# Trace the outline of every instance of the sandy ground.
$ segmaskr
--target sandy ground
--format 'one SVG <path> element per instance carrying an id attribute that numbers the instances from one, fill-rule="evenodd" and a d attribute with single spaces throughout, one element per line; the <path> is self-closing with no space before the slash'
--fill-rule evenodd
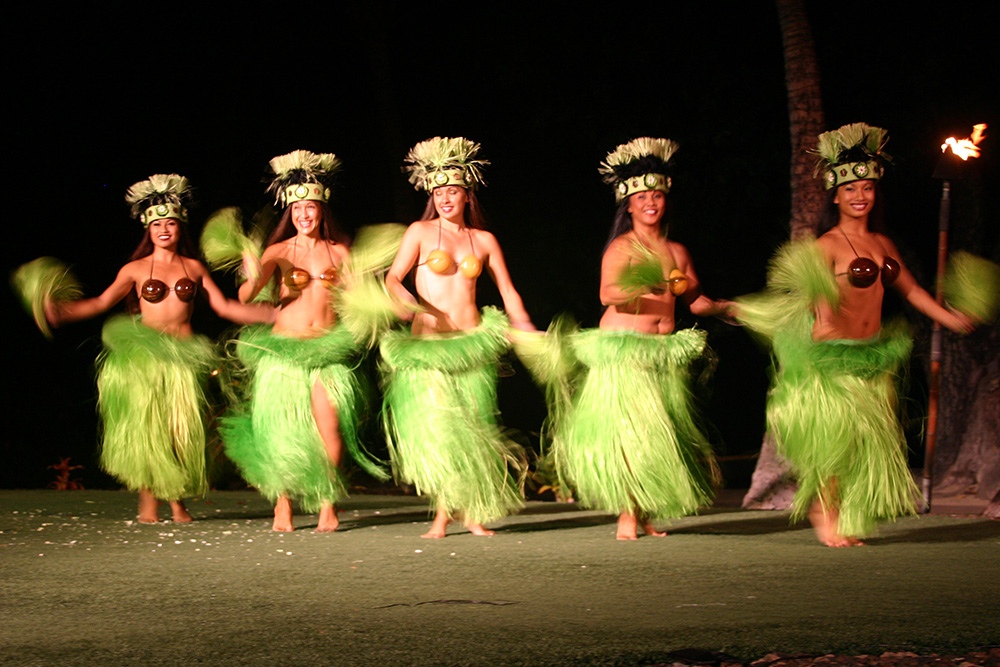
<path id="1" fill-rule="evenodd" d="M 407 496 L 355 496 L 341 506 L 342 532 L 315 535 L 315 516 L 298 515 L 294 534 L 271 532 L 269 504 L 253 492 L 220 492 L 188 503 L 195 523 L 143 525 L 134 522 L 135 496 L 115 491 L 0 491 L 0 610 L 0 663 L 12 665 L 627 665 L 674 664 L 682 658 L 720 661 L 703 653 L 672 653 L 686 648 L 721 653 L 748 664 L 769 654 L 880 654 L 902 651 L 964 655 L 1000 642 L 1000 524 L 976 516 L 982 504 L 970 498 L 936 499 L 935 514 L 905 519 L 885 527 L 865 548 L 831 549 L 820 546 L 806 526 L 789 526 L 786 512 L 740 512 L 737 492 L 724 493 L 716 507 L 669 524 L 669 537 L 616 542 L 612 517 L 566 504 L 532 502 L 521 515 L 496 523 L 497 536 L 478 538 L 460 529 L 442 541 L 419 539 L 430 523 L 425 502 Z"/>

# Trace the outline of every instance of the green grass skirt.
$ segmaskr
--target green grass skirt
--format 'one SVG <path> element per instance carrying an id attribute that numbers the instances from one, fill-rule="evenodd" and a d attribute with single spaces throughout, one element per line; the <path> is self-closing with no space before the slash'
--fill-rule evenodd
<path id="1" fill-rule="evenodd" d="M 668 335 L 652 335 L 633 332 L 589 329 L 569 337 L 571 347 L 587 370 L 568 415 L 557 425 L 552 454 L 561 476 L 574 488 L 583 505 L 615 513 L 638 510 L 650 518 L 672 518 L 690 514 L 711 501 L 714 460 L 710 446 L 695 424 L 691 407 L 688 365 L 705 351 L 705 331 L 687 329 Z"/>
<path id="2" fill-rule="evenodd" d="M 495 309 L 486 308 L 478 328 L 461 333 L 414 336 L 402 331 L 391 332 L 383 337 L 381 343 L 385 425 L 394 471 L 398 479 L 414 485 L 420 494 L 430 496 L 438 506 L 461 515 L 466 522 L 484 523 L 515 512 L 523 506 L 519 485 L 509 471 L 509 466 L 519 471 L 523 466 L 521 448 L 503 435 L 497 423 L 497 366 L 500 355 L 508 348 L 506 333 L 509 326 L 505 316 Z"/>
<path id="3" fill-rule="evenodd" d="M 322 337 L 305 339 L 274 335 L 269 326 L 257 325 L 244 328 L 236 344 L 237 355 L 250 374 L 248 402 L 231 411 L 222 420 L 221 430 L 227 454 L 236 464 L 246 481 L 273 502 L 284 495 L 298 501 L 305 512 L 317 512 L 324 503 L 334 503 L 347 495 L 344 479 L 339 469 L 331 463 L 316 425 L 312 407 L 312 388 L 318 382 L 322 384 L 332 404 L 336 406 L 344 449 L 369 470 L 372 466 L 360 451 L 357 435 L 359 413 L 364 410 L 366 402 L 363 387 L 355 371 L 361 355 L 360 349 L 346 329 L 338 326 Z"/>
<path id="4" fill-rule="evenodd" d="M 793 518 L 804 517 L 815 499 L 836 500 L 839 504 L 839 530 L 844 536 L 861 537 L 872 532 L 879 522 L 914 513 L 917 491 L 907 464 L 904 436 L 897 417 L 897 385 L 913 344 L 904 323 L 895 323 L 884 328 L 874 339 L 812 342 L 810 330 L 785 332 L 774 337 L 774 353 L 779 366 L 769 397 L 767 409 L 768 428 L 777 441 L 779 450 L 793 464 L 799 480 Z"/>
<path id="5" fill-rule="evenodd" d="M 775 255 L 770 264 L 766 291 L 738 299 L 740 320 L 772 346 L 776 369 L 767 407 L 768 431 L 775 437 L 779 452 L 789 460 L 800 480 L 794 502 L 793 520 L 805 517 L 816 498 L 839 505 L 839 530 L 844 536 L 859 537 L 872 533 L 878 522 L 914 513 L 917 490 L 907 466 L 904 437 L 897 418 L 897 386 L 913 345 L 903 323 L 891 323 L 876 336 L 866 340 L 812 341 L 815 307 L 823 300 L 836 308 L 840 290 L 823 254 L 813 239 L 786 243 Z"/>
<path id="6" fill-rule="evenodd" d="M 206 410 L 204 384 L 217 361 L 210 341 L 202 335 L 181 339 L 142 325 L 140 319 L 122 315 L 109 319 L 102 330 L 104 350 L 98 360 L 99 411 L 103 422 L 102 468 L 132 490 L 149 489 L 156 498 L 172 500 L 207 492 L 204 418 Z"/>

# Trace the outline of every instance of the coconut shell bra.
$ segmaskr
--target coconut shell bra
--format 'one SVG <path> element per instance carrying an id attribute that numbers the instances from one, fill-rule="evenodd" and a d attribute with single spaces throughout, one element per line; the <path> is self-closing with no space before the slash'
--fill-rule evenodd
<path id="1" fill-rule="evenodd" d="M 180 278 L 172 288 L 162 281 L 153 277 L 153 260 L 151 259 L 150 277 L 142 285 L 140 291 L 141 298 L 150 303 L 157 303 L 163 300 L 172 291 L 181 302 L 188 303 L 194 299 L 198 290 L 198 285 L 186 275 L 186 270 L 182 259 L 181 264 L 185 272 L 185 277 Z"/>
<path id="2" fill-rule="evenodd" d="M 450 272 L 456 263 L 452 256 L 440 248 L 441 236 L 441 222 L 438 218 L 438 247 L 430 252 L 424 262 L 429 269 L 437 274 L 444 274 Z M 466 227 L 471 253 L 463 257 L 458 264 L 459 270 L 466 278 L 473 279 L 478 278 L 482 270 L 482 263 L 475 254 L 471 231 Z"/>
<path id="3" fill-rule="evenodd" d="M 297 244 L 294 245 L 293 256 L 293 268 L 284 274 L 283 279 L 284 284 L 289 288 L 298 291 L 304 290 L 311 280 L 318 280 L 324 283 L 325 287 L 333 287 L 339 282 L 339 270 L 333 265 L 334 261 L 328 244 L 324 240 L 331 262 L 331 266 L 324 270 L 319 274 L 315 276 L 311 275 L 307 270 L 294 266 L 294 253 L 297 249 Z"/>
<path id="4" fill-rule="evenodd" d="M 856 259 L 851 262 L 846 273 L 849 282 L 853 287 L 864 288 L 870 287 L 880 277 L 884 286 L 890 286 L 896 279 L 900 271 L 900 266 L 897 260 L 891 257 L 885 256 L 881 267 L 873 260 L 859 255 L 847 235 L 841 230 L 842 234 L 854 252 Z"/>

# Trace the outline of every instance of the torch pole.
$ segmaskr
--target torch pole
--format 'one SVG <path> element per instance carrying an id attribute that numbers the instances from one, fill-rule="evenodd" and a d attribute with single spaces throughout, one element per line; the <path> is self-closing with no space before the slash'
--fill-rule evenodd
<path id="1" fill-rule="evenodd" d="M 931 507 L 939 396 L 940 382 L 940 370 L 942 355 L 942 336 L 941 325 L 934 321 L 932 332 L 930 364 L 930 380 L 927 429 L 925 449 L 925 459 L 922 483 L 922 490 L 924 501 L 924 512 L 930 512 Z M 944 305 L 943 290 L 947 259 L 948 233 L 950 218 L 950 180 L 943 181 L 939 212 L 939 231 L 936 288 L 936 299 L 939 305 Z"/>

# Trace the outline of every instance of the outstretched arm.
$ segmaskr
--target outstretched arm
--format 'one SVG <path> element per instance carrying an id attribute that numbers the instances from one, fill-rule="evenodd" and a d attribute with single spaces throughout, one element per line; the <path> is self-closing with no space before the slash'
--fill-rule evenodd
<path id="1" fill-rule="evenodd" d="M 700 283 L 688 251 L 684 246 L 678 243 L 672 243 L 671 250 L 678 264 L 678 268 L 685 274 L 689 286 L 681 298 L 693 314 L 700 316 L 715 316 L 728 317 L 736 304 L 729 301 L 711 299 L 701 292 Z"/>
<path id="2" fill-rule="evenodd" d="M 519 294 L 514 287 L 501 249 L 495 237 L 491 233 L 487 233 L 482 236 L 487 252 L 487 268 L 499 291 L 504 304 L 504 308 L 510 318 L 512 326 L 516 329 L 527 331 L 537 331 L 536 327 L 532 323 Z"/>
<path id="3" fill-rule="evenodd" d="M 925 290 L 919 285 L 910 271 L 900 262 L 900 271 L 893 285 L 912 306 L 925 315 L 943 326 L 957 333 L 969 333 L 975 328 L 975 322 L 965 314 L 951 311 L 942 306 Z M 880 235 L 880 240 L 889 255 L 897 258 L 901 255 L 895 245 L 887 238 Z"/>
<path id="4" fill-rule="evenodd" d="M 199 262 L 195 262 L 196 266 L 191 272 L 200 282 L 209 302 L 210 307 L 221 317 L 240 324 L 263 323 L 274 323 L 277 315 L 277 308 L 267 304 L 247 304 L 227 298 L 214 282 L 204 265 Z"/>
<path id="5" fill-rule="evenodd" d="M 136 281 L 132 263 L 121 268 L 112 284 L 100 296 L 74 301 L 61 301 L 51 302 L 46 305 L 46 317 L 52 326 L 57 327 L 64 323 L 73 322 L 89 318 L 106 312 L 125 297 L 134 287 Z"/>

